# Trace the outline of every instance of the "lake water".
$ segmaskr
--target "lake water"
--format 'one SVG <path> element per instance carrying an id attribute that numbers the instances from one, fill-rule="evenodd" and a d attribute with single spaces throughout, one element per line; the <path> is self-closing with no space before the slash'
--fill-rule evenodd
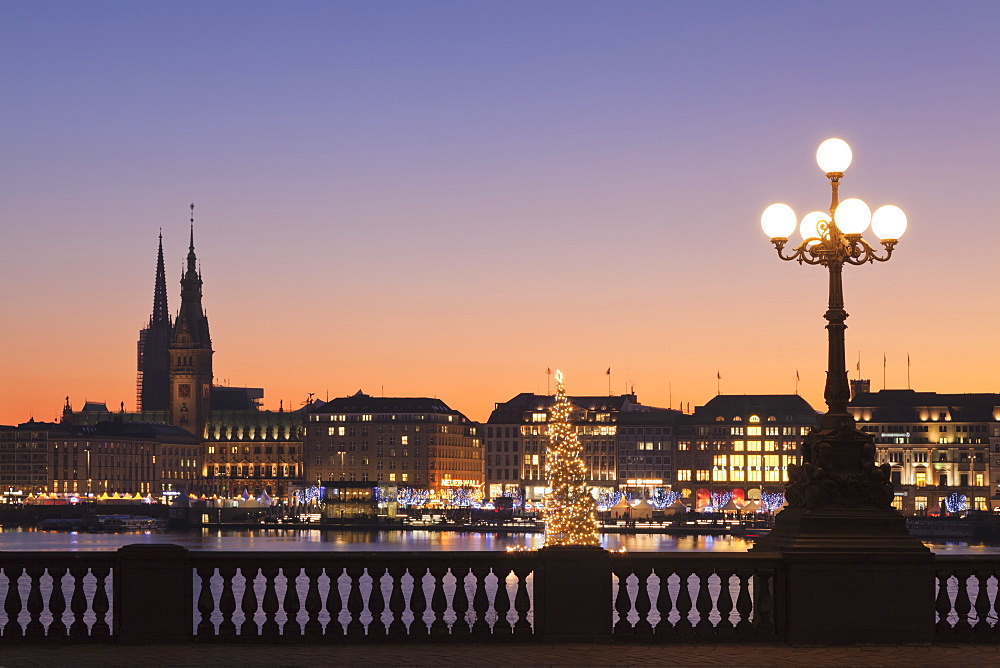
<path id="1" fill-rule="evenodd" d="M 124 545 L 139 543 L 151 544 L 172 543 L 194 550 L 271 551 L 502 551 L 510 547 L 533 549 L 542 547 L 544 540 L 543 534 L 498 534 L 471 532 L 407 531 L 294 530 L 272 529 L 234 530 L 203 530 L 188 532 L 97 534 L 9 529 L 0 529 L 0 550 L 13 551 L 114 550 Z M 620 534 L 603 534 L 602 547 L 617 550 L 623 548 L 630 552 L 695 551 L 730 552 L 745 552 L 753 542 L 734 536 L 672 536 L 657 534 L 624 535 Z M 926 543 L 936 552 L 1000 554 L 1000 546 L 974 545 L 963 543 Z"/>

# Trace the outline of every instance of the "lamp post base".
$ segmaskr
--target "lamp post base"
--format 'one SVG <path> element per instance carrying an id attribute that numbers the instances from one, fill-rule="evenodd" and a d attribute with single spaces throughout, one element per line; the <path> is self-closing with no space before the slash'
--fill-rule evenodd
<path id="1" fill-rule="evenodd" d="M 904 518 L 892 508 L 833 508 L 820 509 L 788 508 L 776 515 L 774 531 L 756 542 L 751 552 L 779 552 L 783 558 L 783 569 L 776 581 L 776 600 L 784 603 L 775 613 L 787 643 L 850 645 L 867 644 L 929 643 L 934 640 L 934 556 L 926 546 L 907 532 Z"/>

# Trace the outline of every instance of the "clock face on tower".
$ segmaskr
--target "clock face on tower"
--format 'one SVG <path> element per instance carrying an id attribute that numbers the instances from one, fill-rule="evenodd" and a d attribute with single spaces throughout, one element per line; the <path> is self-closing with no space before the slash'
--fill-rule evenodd
<path id="1" fill-rule="evenodd" d="M 191 384 L 180 384 L 178 387 L 178 396 L 182 398 L 186 398 L 190 397 L 191 393 Z"/>

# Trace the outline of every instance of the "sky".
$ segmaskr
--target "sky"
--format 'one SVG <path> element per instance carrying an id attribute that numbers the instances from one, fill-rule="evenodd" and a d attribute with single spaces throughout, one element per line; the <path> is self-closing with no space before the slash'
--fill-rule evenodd
<path id="1" fill-rule="evenodd" d="M 702 405 L 720 391 L 727 394 L 799 393 L 821 411 L 826 359 L 826 270 L 780 261 L 758 225 L 762 209 L 780 200 L 802 214 L 829 206 L 829 188 L 813 157 L 821 140 L 840 136 L 855 150 L 840 195 L 903 207 L 911 224 L 889 263 L 844 269 L 848 369 L 882 387 L 944 392 L 997 392 L 998 266 L 997 149 L 1000 144 L 1000 2 L 971 2 L 525 2 L 0 2 L 0 396 L 0 424 L 54 419 L 67 396 L 76 410 L 87 400 L 135 407 L 136 339 L 151 312 L 157 237 L 162 228 L 172 312 L 176 312 L 192 202 L 218 383 L 265 388 L 265 408 L 298 408 L 312 392 L 321 399 L 352 394 L 437 397 L 477 421 L 520 392 L 547 392 L 547 369 L 562 368 L 570 395 L 634 392 L 648 406 Z"/>

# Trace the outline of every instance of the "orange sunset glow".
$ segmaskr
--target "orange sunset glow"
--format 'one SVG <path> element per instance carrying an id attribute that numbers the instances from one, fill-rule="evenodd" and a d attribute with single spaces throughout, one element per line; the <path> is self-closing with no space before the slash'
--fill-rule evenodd
<path id="1" fill-rule="evenodd" d="M 792 11 L 731 5 L 733 21 L 720 24 L 695 6 L 592 6 L 568 26 L 552 8 L 523 13 L 498 5 L 459 6 L 442 21 L 430 7 L 403 6 L 378 17 L 362 4 L 308 11 L 258 7 L 231 31 L 225 11 L 135 16 L 105 8 L 82 18 L 72 11 L 39 24 L 27 5 L 7 7 L 14 36 L 5 48 L 20 66 L 4 75 L 13 97 L 4 130 L 2 292 L 6 313 L 0 333 L 0 423 L 58 419 L 66 396 L 77 411 L 86 399 L 133 411 L 136 403 L 136 340 L 151 311 L 158 234 L 162 228 L 171 313 L 179 307 L 179 277 L 188 247 L 188 202 L 196 202 L 195 238 L 212 338 L 216 383 L 265 388 L 264 408 L 299 409 L 307 399 L 350 395 L 433 396 L 477 421 L 519 392 L 548 392 L 546 369 L 561 368 L 570 395 L 636 392 L 646 405 L 692 408 L 722 394 L 800 394 L 821 411 L 826 359 L 826 271 L 779 261 L 758 220 L 770 202 L 788 202 L 800 216 L 829 206 L 829 186 L 813 157 L 821 140 L 841 136 L 855 152 L 840 195 L 903 208 L 910 226 L 886 265 L 844 268 L 848 373 L 882 387 L 944 392 L 997 392 L 995 265 L 987 250 L 999 245 L 993 166 L 1000 130 L 995 120 L 997 62 L 972 48 L 998 50 L 972 5 L 950 8 L 857 5 L 853 16 L 829 17 L 821 7 L 796 6 Z M 826 55 L 804 36 L 820 22 L 858 39 L 830 73 Z"/>

